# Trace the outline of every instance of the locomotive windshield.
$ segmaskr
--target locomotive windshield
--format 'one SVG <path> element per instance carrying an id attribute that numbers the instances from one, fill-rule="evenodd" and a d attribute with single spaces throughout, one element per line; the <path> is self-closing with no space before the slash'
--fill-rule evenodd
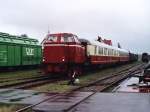
<path id="1" fill-rule="evenodd" d="M 57 42 L 57 37 L 55 36 L 50 36 L 49 35 L 48 40 L 52 42 Z"/>
<path id="2" fill-rule="evenodd" d="M 74 42 L 74 41 L 73 37 L 64 36 L 66 37 L 61 37 L 61 42 Z"/>
<path id="3" fill-rule="evenodd" d="M 80 42 L 77 36 L 75 35 L 62 34 L 60 35 L 49 35 L 47 39 L 48 41 L 54 43 L 52 42 L 56 43 L 55 42 L 61 43 L 59 42 L 64 43 L 76 43 L 80 44 Z"/>
<path id="4" fill-rule="evenodd" d="M 61 42 L 73 42 L 80 43 L 80 42 L 77 37 L 78 36 L 65 36 L 61 37 Z"/>

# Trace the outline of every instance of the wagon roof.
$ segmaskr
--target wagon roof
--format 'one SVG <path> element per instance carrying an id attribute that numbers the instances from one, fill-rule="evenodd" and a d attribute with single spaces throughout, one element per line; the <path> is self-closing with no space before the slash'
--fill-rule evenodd
<path id="1" fill-rule="evenodd" d="M 35 39 L 27 37 L 12 35 L 11 35 L 7 33 L 0 32 L 0 43 L 7 43 L 18 44 L 31 45 L 39 45 L 39 43 L 37 39 Z"/>

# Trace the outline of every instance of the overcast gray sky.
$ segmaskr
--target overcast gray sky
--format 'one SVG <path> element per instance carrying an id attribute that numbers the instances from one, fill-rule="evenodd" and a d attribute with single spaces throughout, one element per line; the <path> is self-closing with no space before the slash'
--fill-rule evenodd
<path id="1" fill-rule="evenodd" d="M 81 38 L 86 38 L 95 39 L 99 35 L 102 37 L 113 40 L 114 44 L 120 42 L 123 48 L 136 52 L 140 53 L 145 51 L 150 52 L 150 43 L 149 45 L 150 39 L 150 0 L 0 0 L 0 32 L 5 32 L 18 35 L 22 34 L 26 34 L 31 37 L 39 39 L 41 42 L 47 33 L 49 25 L 50 33 L 63 32 L 70 32 L 76 34 Z"/>

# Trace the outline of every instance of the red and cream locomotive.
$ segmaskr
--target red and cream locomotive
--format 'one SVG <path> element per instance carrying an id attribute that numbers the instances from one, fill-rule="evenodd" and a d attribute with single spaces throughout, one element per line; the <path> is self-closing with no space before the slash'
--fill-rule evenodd
<path id="1" fill-rule="evenodd" d="M 76 35 L 69 33 L 58 33 L 54 34 L 48 34 L 46 38 L 44 39 L 43 44 L 43 72 L 44 70 L 45 74 L 52 73 L 65 73 L 69 75 L 67 76 L 77 75 L 81 74 L 82 70 L 82 68 L 86 66 L 105 65 L 120 63 L 124 63 L 129 61 L 129 52 L 123 49 L 118 48 L 108 45 L 105 44 L 98 41 L 90 42 L 84 39 L 79 39 Z"/>

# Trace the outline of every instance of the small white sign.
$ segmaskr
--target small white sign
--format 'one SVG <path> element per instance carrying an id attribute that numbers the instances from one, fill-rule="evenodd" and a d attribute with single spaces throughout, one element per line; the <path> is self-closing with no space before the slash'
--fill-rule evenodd
<path id="1" fill-rule="evenodd" d="M 34 55 L 34 49 L 32 48 L 26 48 L 26 55 L 30 56 Z"/>

